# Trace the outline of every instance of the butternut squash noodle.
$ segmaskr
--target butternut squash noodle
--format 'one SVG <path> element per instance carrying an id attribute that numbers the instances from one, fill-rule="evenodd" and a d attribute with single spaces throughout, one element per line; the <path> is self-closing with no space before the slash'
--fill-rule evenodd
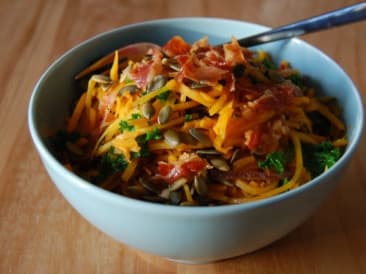
<path id="1" fill-rule="evenodd" d="M 242 203 L 267 198 L 296 188 L 329 169 L 340 157 L 347 143 L 345 126 L 341 119 L 341 113 L 335 99 L 318 95 L 309 80 L 285 61 L 275 64 L 269 54 L 263 51 L 254 52 L 240 46 L 234 37 L 231 42 L 220 47 L 210 46 L 207 36 L 191 45 L 176 35 L 163 46 L 146 46 L 146 53 L 127 61 L 122 55 L 126 49 L 117 50 L 88 68 L 75 78 L 82 87 L 81 94 L 68 118 L 65 129 L 57 132 L 50 139 L 57 156 L 68 169 L 96 185 L 122 195 L 147 201 L 176 205 L 217 205 Z M 135 50 L 142 45 L 129 45 L 128 50 Z"/>

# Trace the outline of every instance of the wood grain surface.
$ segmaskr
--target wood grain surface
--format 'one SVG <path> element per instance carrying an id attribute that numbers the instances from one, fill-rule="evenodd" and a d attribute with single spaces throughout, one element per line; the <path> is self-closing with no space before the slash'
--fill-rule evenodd
<path id="1" fill-rule="evenodd" d="M 47 67 L 64 52 L 82 41 L 99 33 L 119 26 L 141 21 L 160 18 L 191 16 L 223 17 L 255 22 L 273 27 L 357 2 L 341 0 L 324 1 L 316 0 L 262 0 L 224 0 L 152 0 L 108 1 L 90 0 L 86 1 L 70 0 L 51 1 L 33 0 L 0 0 L 0 7 L 0 119 L 0 273 L 188 273 L 282 273 L 366 273 L 366 142 L 363 140 L 346 172 L 344 179 L 316 213 L 305 223 L 289 235 L 266 248 L 245 256 L 205 265 L 184 265 L 138 251 L 113 240 L 85 221 L 62 197 L 48 177 L 32 144 L 27 127 L 27 109 L 30 96 L 35 83 Z M 305 40 L 318 47 L 338 62 L 353 79 L 366 100 L 366 23 L 364 22 L 305 36 Z"/>

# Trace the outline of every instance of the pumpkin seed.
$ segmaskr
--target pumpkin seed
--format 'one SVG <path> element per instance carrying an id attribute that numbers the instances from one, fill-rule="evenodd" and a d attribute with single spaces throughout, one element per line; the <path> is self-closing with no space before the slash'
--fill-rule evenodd
<path id="1" fill-rule="evenodd" d="M 147 90 L 149 92 L 159 89 L 165 85 L 167 83 L 168 79 L 166 76 L 162 75 L 157 75 L 159 76 L 155 76 L 151 82 Z"/>
<path id="2" fill-rule="evenodd" d="M 91 80 L 95 81 L 96 83 L 103 84 L 110 84 L 112 82 L 110 78 L 107 76 L 100 74 L 94 74 L 96 75 L 92 75 Z"/>
<path id="3" fill-rule="evenodd" d="M 119 90 L 118 94 L 121 95 L 125 92 L 134 93 L 136 92 L 138 88 L 137 87 L 136 85 L 128 85 L 123 87 Z"/>
<path id="4" fill-rule="evenodd" d="M 166 188 L 162 190 L 159 195 L 161 197 L 167 199 L 169 198 L 170 192 L 169 188 Z"/>
<path id="5" fill-rule="evenodd" d="M 158 194 L 161 192 L 156 188 L 145 178 L 140 178 L 139 182 L 140 182 L 143 187 L 150 192 L 157 194 Z"/>
<path id="6" fill-rule="evenodd" d="M 172 112 L 172 107 L 168 105 L 164 105 L 160 110 L 158 116 L 158 123 L 161 124 L 165 124 L 169 119 Z"/>
<path id="7" fill-rule="evenodd" d="M 181 202 L 182 198 L 182 192 L 178 190 L 179 191 L 171 191 L 169 194 L 169 199 L 171 203 L 172 204 L 177 205 Z"/>
<path id="8" fill-rule="evenodd" d="M 179 144 L 180 140 L 179 135 L 175 130 L 169 129 L 168 130 L 164 132 L 164 138 L 165 142 L 172 146 L 172 147 L 176 147 Z"/>
<path id="9" fill-rule="evenodd" d="M 197 140 L 194 138 L 189 134 L 185 132 L 180 132 L 179 135 L 181 142 L 188 145 L 195 145 L 197 144 Z"/>
<path id="10" fill-rule="evenodd" d="M 189 132 L 192 136 L 193 137 L 198 141 L 205 146 L 211 146 L 212 144 L 210 139 L 202 130 L 195 128 L 191 128 L 190 127 Z"/>
<path id="11" fill-rule="evenodd" d="M 206 196 L 208 192 L 208 189 L 207 184 L 205 178 L 204 179 L 202 175 L 196 175 L 194 178 L 194 188 L 199 195 L 202 196 Z"/>
<path id="12" fill-rule="evenodd" d="M 66 142 L 66 148 L 72 153 L 76 155 L 79 155 L 80 156 L 84 154 L 84 153 L 81 148 L 77 145 L 70 142 Z"/>
<path id="13" fill-rule="evenodd" d="M 169 190 L 171 191 L 175 191 L 182 187 L 183 185 L 187 183 L 188 180 L 185 178 L 179 178 L 170 185 L 169 186 Z"/>
<path id="14" fill-rule="evenodd" d="M 210 162 L 213 166 L 221 171 L 228 171 L 230 170 L 230 166 L 226 163 L 226 161 L 220 158 L 213 158 L 215 159 L 211 159 Z"/>
<path id="15" fill-rule="evenodd" d="M 234 184 L 229 181 L 225 180 L 221 181 L 221 183 L 229 187 L 234 187 Z"/>
<path id="16" fill-rule="evenodd" d="M 163 198 L 159 196 L 148 195 L 144 195 L 143 197 L 142 195 L 142 199 L 146 201 L 160 203 L 166 202 L 166 199 Z"/>
<path id="17" fill-rule="evenodd" d="M 162 60 L 162 64 L 167 66 L 173 70 L 175 71 L 179 71 L 180 70 L 180 66 L 177 60 L 173 58 L 168 58 L 170 59 L 165 58 Z"/>
<path id="18" fill-rule="evenodd" d="M 198 150 L 195 152 L 199 155 L 204 156 L 214 156 L 221 155 L 221 153 L 213 149 L 209 149 L 205 150 L 201 149 L 203 150 Z"/>
<path id="19" fill-rule="evenodd" d="M 155 112 L 155 110 L 151 102 L 146 102 L 146 103 L 142 105 L 142 113 L 145 118 L 150 119 L 154 116 Z"/>
<path id="20" fill-rule="evenodd" d="M 232 164 L 236 159 L 237 161 L 237 159 L 239 155 L 240 149 L 235 149 L 230 159 L 230 163 Z"/>
<path id="21" fill-rule="evenodd" d="M 209 87 L 210 86 L 202 82 L 192 82 L 190 85 L 191 88 L 193 89 L 197 89 Z"/>

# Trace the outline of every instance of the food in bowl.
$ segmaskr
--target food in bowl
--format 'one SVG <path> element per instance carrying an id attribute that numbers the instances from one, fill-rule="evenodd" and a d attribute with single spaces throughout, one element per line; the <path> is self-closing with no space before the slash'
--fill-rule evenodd
<path id="1" fill-rule="evenodd" d="M 103 58 L 77 75 L 76 79 L 81 85 L 86 78 L 87 84 L 81 88 L 81 94 L 67 122 L 66 128 L 50 138 L 58 157 L 66 167 L 88 181 L 101 187 L 126 196 L 147 201 L 178 205 L 215 205 L 243 203 L 266 198 L 288 191 L 311 180 L 331 167 L 340 157 L 347 143 L 345 126 L 335 99 L 331 97 L 320 97 L 306 78 L 286 61 L 276 65 L 265 51 L 251 51 L 240 46 L 234 37 L 230 43 L 219 46 L 210 46 L 207 36 L 189 45 L 181 36 L 174 36 L 162 47 L 145 43 L 130 45 Z M 126 53 L 130 56 L 131 60 L 126 60 Z"/>
<path id="2" fill-rule="evenodd" d="M 362 102 L 359 92 L 349 77 L 333 60 L 317 49 L 298 39 L 294 39 L 266 44 L 260 47 L 271 54 L 276 64 L 280 64 L 281 60 L 289 60 L 294 67 L 310 78 L 319 95 L 336 97 L 342 109 L 342 117 L 347 127 L 347 144 L 341 158 L 327 171 L 302 186 L 268 198 L 246 203 L 221 206 L 173 206 L 130 198 L 96 186 L 69 171 L 61 164 L 49 143 L 50 130 L 65 128 L 65 118 L 69 116 L 77 100 L 78 90 L 75 84 L 74 77 L 94 60 L 122 46 L 146 41 L 163 46 L 171 37 L 177 34 L 192 43 L 208 34 L 211 44 L 220 44 L 228 40 L 227 30 L 237 37 L 245 37 L 269 29 L 265 27 L 246 22 L 213 18 L 171 18 L 124 26 L 92 38 L 71 49 L 51 64 L 41 77 L 34 89 L 29 106 L 29 127 L 33 142 L 52 181 L 63 196 L 86 220 L 111 237 L 133 248 L 181 262 L 200 263 L 214 261 L 245 254 L 263 247 L 284 236 L 301 224 L 315 212 L 343 178 L 345 168 L 350 161 L 361 139 L 364 118 Z"/>

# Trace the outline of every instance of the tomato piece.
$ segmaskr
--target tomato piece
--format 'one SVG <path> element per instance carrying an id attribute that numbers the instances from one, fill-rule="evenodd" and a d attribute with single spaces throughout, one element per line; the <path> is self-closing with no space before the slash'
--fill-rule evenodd
<path id="1" fill-rule="evenodd" d="M 259 130 L 253 130 L 250 135 L 249 139 L 247 143 L 248 148 L 251 150 L 255 149 L 261 142 L 261 140 L 262 132 Z"/>
<path id="2" fill-rule="evenodd" d="M 157 170 L 158 174 L 162 179 L 168 183 L 172 183 L 178 179 L 183 177 L 189 179 L 193 178 L 194 175 L 205 169 L 207 164 L 206 160 L 197 157 L 192 159 L 182 163 L 182 162 L 174 164 L 169 164 L 165 162 L 159 162 Z"/>
<path id="3" fill-rule="evenodd" d="M 174 168 L 174 165 L 165 163 L 166 162 L 159 162 L 158 165 L 158 171 L 159 175 L 164 176 L 168 176 Z"/>
<path id="4" fill-rule="evenodd" d="M 207 163 L 204 159 L 198 158 L 196 158 L 182 164 L 181 167 L 182 171 L 186 174 L 196 174 L 201 171 L 206 167 Z"/>

